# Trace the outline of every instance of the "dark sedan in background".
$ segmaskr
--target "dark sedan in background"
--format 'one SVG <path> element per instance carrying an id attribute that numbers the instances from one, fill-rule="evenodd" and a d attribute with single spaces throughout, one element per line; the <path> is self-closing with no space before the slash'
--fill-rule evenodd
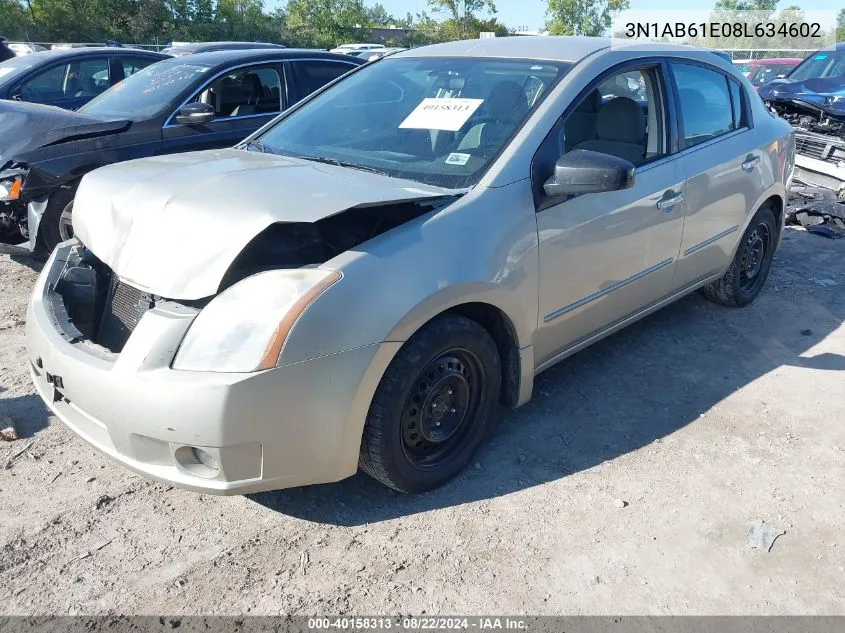
<path id="1" fill-rule="evenodd" d="M 103 165 L 137 158 L 184 151 L 219 148 L 235 145 L 292 104 L 361 64 L 362 60 L 321 51 L 289 49 L 255 50 L 216 51 L 166 60 L 145 68 L 91 101 L 78 112 L 14 102 L 0 103 L 0 250 L 7 252 L 28 252 L 49 253 L 57 243 L 72 236 L 71 210 L 76 187 L 83 174 Z"/>
<path id="2" fill-rule="evenodd" d="M 77 109 L 122 80 L 151 64 L 169 57 L 165 54 L 137 49 L 110 47 L 88 47 L 38 52 L 10 59 L 0 64 L 0 99 L 4 99 L 51 105 L 73 110 Z"/>

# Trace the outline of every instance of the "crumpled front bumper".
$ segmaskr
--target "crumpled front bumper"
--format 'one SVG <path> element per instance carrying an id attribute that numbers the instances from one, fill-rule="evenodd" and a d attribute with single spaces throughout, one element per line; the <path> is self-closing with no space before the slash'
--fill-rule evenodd
<path id="1" fill-rule="evenodd" d="M 372 395 L 396 343 L 375 344 L 256 373 L 219 373 L 172 370 L 170 365 L 180 342 L 198 311 L 165 301 L 144 314 L 119 356 L 89 341 L 73 340 L 61 326 L 51 305 L 55 285 L 73 242 L 58 246 L 38 280 L 28 309 L 26 331 L 30 370 L 36 389 L 52 411 L 82 438 L 107 455 L 147 477 L 196 491 L 218 494 L 237 494 L 339 480 L 356 472 L 361 432 Z M 218 465 L 216 470 L 197 458 L 197 449 Z"/>

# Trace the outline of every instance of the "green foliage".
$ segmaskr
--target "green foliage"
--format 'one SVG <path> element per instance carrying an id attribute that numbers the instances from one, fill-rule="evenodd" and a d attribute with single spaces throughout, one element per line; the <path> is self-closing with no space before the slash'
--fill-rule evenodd
<path id="1" fill-rule="evenodd" d="M 836 34 L 836 39 L 839 43 L 845 41 L 845 8 L 839 10 L 837 17 Z"/>
<path id="2" fill-rule="evenodd" d="M 596 36 L 605 35 L 610 27 L 614 16 L 624 10 L 629 8 L 629 0 L 548 0 L 546 29 L 553 35 L 573 35 Z"/>
<path id="3" fill-rule="evenodd" d="M 425 12 L 400 18 L 393 17 L 381 3 L 372 3 L 368 0 L 289 0 L 284 7 L 271 12 L 265 11 L 264 0 L 0 0 L 0 34 L 10 39 L 43 42 L 102 42 L 109 38 L 129 44 L 165 44 L 171 41 L 199 41 L 232 40 L 280 42 L 290 46 L 329 48 L 344 43 L 374 39 L 394 46 L 413 46 L 460 38 L 477 38 L 480 31 L 491 31 L 507 36 L 507 29 L 493 17 L 495 7 L 492 0 L 429 0 L 430 9 L 444 19 L 436 19 Z M 397 26 L 396 36 L 373 37 L 373 28 Z"/>

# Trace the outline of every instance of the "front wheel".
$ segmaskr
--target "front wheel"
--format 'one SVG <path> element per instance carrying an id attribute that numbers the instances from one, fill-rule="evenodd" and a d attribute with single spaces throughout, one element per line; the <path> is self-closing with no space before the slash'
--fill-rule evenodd
<path id="1" fill-rule="evenodd" d="M 53 251 L 58 244 L 73 237 L 72 214 L 73 201 L 76 190 L 76 186 L 66 186 L 51 194 L 48 200 L 47 206 L 40 223 L 37 244 L 37 249 L 42 255 L 47 256 Z"/>
<path id="2" fill-rule="evenodd" d="M 769 273 L 777 242 L 776 221 L 770 208 L 765 207 L 758 210 L 745 232 L 729 269 L 723 277 L 702 289 L 704 296 L 711 301 L 728 306 L 740 307 L 750 304 L 760 293 Z"/>
<path id="3" fill-rule="evenodd" d="M 387 486 L 402 492 L 420 493 L 438 487 L 456 476 L 467 464 L 483 439 L 498 401 L 501 379 L 500 361 L 496 345 L 487 331 L 476 322 L 462 316 L 448 315 L 432 320 L 407 341 L 387 368 L 375 393 L 364 428 L 359 463 L 365 472 Z"/>

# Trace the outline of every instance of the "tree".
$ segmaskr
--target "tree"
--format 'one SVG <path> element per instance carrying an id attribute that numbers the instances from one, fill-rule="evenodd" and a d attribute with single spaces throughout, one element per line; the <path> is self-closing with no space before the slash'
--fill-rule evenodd
<path id="1" fill-rule="evenodd" d="M 465 39 L 473 37 L 478 37 L 480 21 L 478 17 L 478 13 L 485 13 L 496 14 L 496 8 L 493 0 L 428 0 L 428 6 L 436 13 L 445 13 L 449 16 L 443 25 L 443 31 L 449 39 Z"/>
<path id="2" fill-rule="evenodd" d="M 629 8 L 629 0 L 548 0 L 546 28 L 551 35 L 571 35 L 600 36 L 606 34 L 611 25 L 613 18 L 622 11 Z"/>
<path id="3" fill-rule="evenodd" d="M 837 17 L 836 36 L 836 40 L 839 42 L 845 41 L 845 8 L 839 10 Z"/>
<path id="4" fill-rule="evenodd" d="M 718 0 L 715 5 L 715 11 L 759 11 L 772 12 L 776 10 L 778 0 Z"/>

